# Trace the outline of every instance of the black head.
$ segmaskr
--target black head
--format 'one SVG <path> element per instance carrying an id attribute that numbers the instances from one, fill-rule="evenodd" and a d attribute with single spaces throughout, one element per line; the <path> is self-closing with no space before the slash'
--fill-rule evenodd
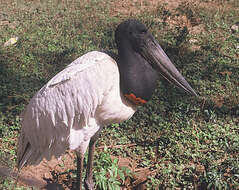
<path id="1" fill-rule="evenodd" d="M 145 45 L 144 44 L 148 37 L 149 39 L 151 34 L 149 33 L 147 28 L 145 25 L 138 21 L 133 19 L 130 19 L 126 21 L 121 23 L 117 28 L 115 34 L 115 40 L 118 48 L 121 46 L 124 40 L 127 40 L 133 49 L 133 50 L 137 52 L 141 49 L 139 48 Z"/>
<path id="2" fill-rule="evenodd" d="M 148 30 L 146 26 L 137 20 L 133 19 L 128 19 L 130 20 L 125 21 L 118 25 L 115 34 L 115 39 L 119 53 L 120 59 L 125 57 L 122 57 L 121 52 L 124 52 L 124 56 L 131 57 L 132 54 L 138 54 L 149 64 L 156 70 L 166 79 L 189 94 L 196 95 L 196 94 L 189 84 L 179 72 L 170 60 L 158 43 L 151 34 Z"/>

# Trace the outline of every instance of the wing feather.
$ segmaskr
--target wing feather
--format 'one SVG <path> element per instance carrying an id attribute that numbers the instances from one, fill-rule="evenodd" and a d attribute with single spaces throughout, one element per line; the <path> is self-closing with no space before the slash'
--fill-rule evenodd
<path id="1" fill-rule="evenodd" d="M 105 93 L 112 88 L 113 82 L 112 75 L 107 75 L 104 70 L 112 71 L 113 74 L 118 72 L 117 64 L 111 57 L 104 53 L 93 51 L 95 52 L 90 52 L 77 59 L 54 77 L 44 86 L 40 89 L 30 101 L 22 115 L 22 127 L 18 145 L 18 168 L 22 168 L 25 164 L 38 164 L 45 157 L 48 161 L 52 156 L 59 157 L 69 147 L 73 149 L 79 148 L 82 143 L 88 142 L 91 137 L 98 129 L 97 127 L 90 133 L 83 132 L 79 129 L 87 129 L 91 126 L 97 125 L 97 122 L 89 122 L 90 118 L 94 118 L 94 115 L 97 108 L 102 102 Z M 72 134 L 72 129 L 78 130 L 78 133 Z"/>

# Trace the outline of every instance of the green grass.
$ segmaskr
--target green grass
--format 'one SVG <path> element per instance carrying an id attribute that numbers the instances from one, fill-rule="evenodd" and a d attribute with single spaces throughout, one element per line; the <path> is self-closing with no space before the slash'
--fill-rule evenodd
<path id="1" fill-rule="evenodd" d="M 206 6 L 202 9 L 198 4 L 183 3 L 176 9 L 170 11 L 163 4 L 154 10 L 145 11 L 135 16 L 149 26 L 151 30 L 171 59 L 198 93 L 199 97 L 188 97 L 162 79 L 159 83 L 159 87 L 156 91 L 153 99 L 145 107 L 141 107 L 132 119 L 119 125 L 114 125 L 103 130 L 98 145 L 109 145 L 137 143 L 137 146 L 111 149 L 111 155 L 132 158 L 137 163 L 138 167 L 149 168 L 153 172 L 147 181 L 147 189 L 239 189 L 239 183 L 239 72 L 239 33 L 231 31 L 231 26 L 239 23 L 239 6 L 236 0 L 225 3 L 221 1 L 201 1 L 205 3 L 215 3 L 215 7 Z M 20 129 L 19 114 L 36 91 L 54 75 L 79 56 L 91 50 L 109 49 L 115 51 L 114 36 L 114 30 L 117 24 L 129 16 L 124 14 L 113 17 L 109 1 L 56 1 L 28 1 L 0 0 L 0 21 L 8 21 L 0 25 L 0 164 L 11 168 L 15 166 L 17 138 Z M 184 16 L 196 25 L 201 32 L 192 32 L 191 28 L 178 22 L 177 24 L 169 24 L 168 18 L 174 18 Z M 0 189 L 12 189 L 14 182 L 9 179 L 0 178 Z M 16 36 L 20 38 L 15 45 L 3 47 L 4 43 L 9 39 Z M 100 170 L 102 162 L 101 154 L 97 156 L 95 171 Z M 95 173 L 96 179 L 105 178 Z M 193 44 L 200 48 L 193 50 Z M 113 169 L 118 168 L 111 162 Z M 106 158 L 110 151 L 105 151 Z M 117 184 L 116 179 L 112 179 Z M 191 43 L 192 38 L 195 42 Z"/>

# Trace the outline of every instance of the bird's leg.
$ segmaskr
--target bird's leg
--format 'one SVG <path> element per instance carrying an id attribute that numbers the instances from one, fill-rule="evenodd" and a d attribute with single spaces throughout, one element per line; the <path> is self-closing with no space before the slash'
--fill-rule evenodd
<path id="1" fill-rule="evenodd" d="M 93 174 L 92 170 L 93 166 L 94 153 L 95 149 L 95 145 L 99 137 L 99 134 L 101 130 L 101 127 L 97 132 L 91 139 L 89 145 L 88 159 L 86 171 L 86 177 L 84 183 L 85 181 L 85 188 L 88 190 L 92 190 L 94 189 Z"/>
<path id="2" fill-rule="evenodd" d="M 86 177 L 84 183 L 85 181 L 85 188 L 88 190 L 92 190 L 94 189 L 93 174 L 92 170 L 93 166 L 93 160 L 95 147 L 96 141 L 92 142 L 91 140 L 89 146 L 88 160 L 86 172 Z"/>
<path id="3" fill-rule="evenodd" d="M 82 190 L 82 182 L 83 168 L 84 154 L 83 155 L 81 154 L 77 154 L 77 185 L 76 183 L 77 190 Z"/>

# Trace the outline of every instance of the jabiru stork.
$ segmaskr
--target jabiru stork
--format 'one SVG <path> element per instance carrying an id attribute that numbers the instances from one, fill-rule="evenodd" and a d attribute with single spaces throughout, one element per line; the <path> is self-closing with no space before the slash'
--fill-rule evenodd
<path id="1" fill-rule="evenodd" d="M 167 80 L 191 95 L 196 95 L 196 93 L 172 63 L 161 47 L 148 30 L 145 25 L 138 21 L 133 19 L 129 19 L 119 24 L 115 32 L 115 39 L 118 50 L 118 57 L 117 61 L 107 54 L 99 51 L 93 51 L 85 54 L 74 61 L 63 70 L 55 76 L 44 86 L 40 89 L 30 101 L 22 115 L 22 126 L 18 144 L 17 165 L 19 169 L 26 165 L 38 164 L 44 158 L 50 160 L 53 155 L 58 158 L 64 153 L 67 148 L 75 150 L 77 157 L 77 185 L 80 190 L 82 189 L 82 175 L 84 155 L 89 145 L 88 161 L 86 171 L 86 177 L 84 183 L 85 188 L 90 190 L 94 189 L 93 176 L 92 172 L 93 164 L 93 156 L 97 139 L 102 128 L 110 124 L 124 121 L 130 119 L 137 109 L 138 106 L 146 103 L 151 97 L 156 87 L 159 72 Z"/>

